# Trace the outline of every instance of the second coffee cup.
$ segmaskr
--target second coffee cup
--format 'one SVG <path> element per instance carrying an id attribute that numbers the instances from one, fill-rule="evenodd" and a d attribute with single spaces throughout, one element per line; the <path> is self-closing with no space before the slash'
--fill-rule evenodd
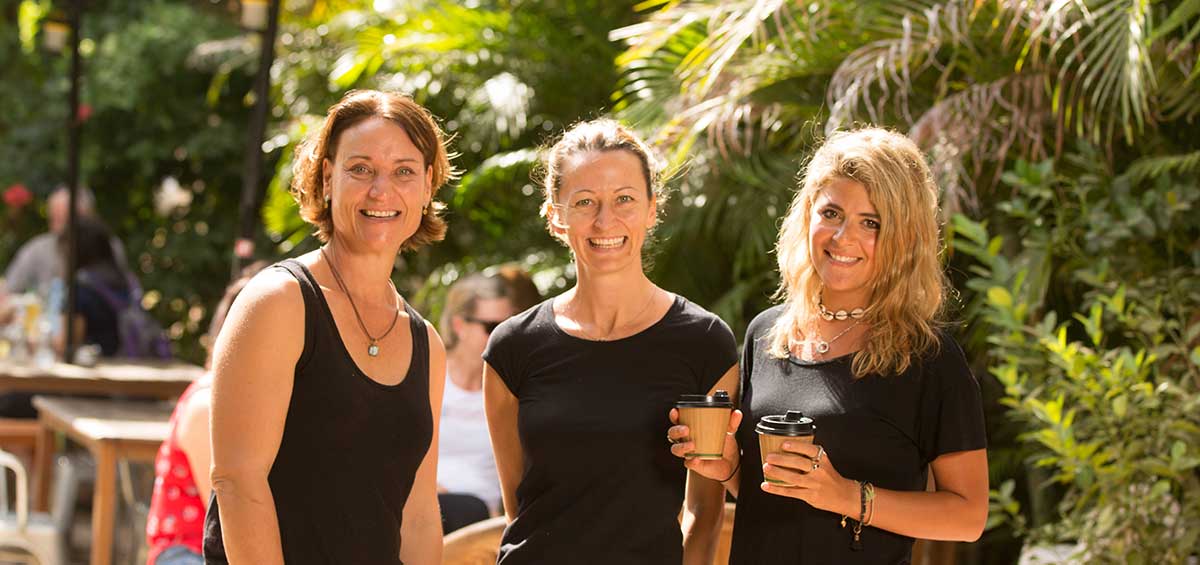
<path id="1" fill-rule="evenodd" d="M 766 458 L 770 453 L 782 453 L 782 444 L 786 442 L 799 442 L 812 443 L 816 428 L 814 421 L 810 418 L 805 416 L 799 411 L 789 411 L 782 415 L 770 415 L 762 417 L 756 427 L 759 439 L 762 463 L 766 464 Z M 768 482 L 785 485 L 790 483 L 767 478 Z"/>
<path id="2" fill-rule="evenodd" d="M 695 443 L 695 449 L 686 457 L 707 460 L 713 460 L 722 458 L 730 415 L 734 405 L 727 391 L 717 389 L 712 396 L 693 394 L 682 395 L 675 405 L 679 413 L 679 423 L 688 426 L 690 430 L 690 439 Z"/>

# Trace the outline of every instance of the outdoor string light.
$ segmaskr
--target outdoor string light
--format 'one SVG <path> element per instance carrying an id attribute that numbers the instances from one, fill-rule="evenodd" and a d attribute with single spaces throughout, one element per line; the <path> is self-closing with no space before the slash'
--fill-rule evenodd
<path id="1" fill-rule="evenodd" d="M 241 19 L 241 25 L 245 28 L 250 30 L 261 31 L 266 29 L 269 15 L 269 4 L 267 0 L 242 0 Z"/>
<path id="2" fill-rule="evenodd" d="M 61 53 L 65 47 L 67 42 L 70 28 L 67 22 L 62 20 L 61 17 L 51 17 L 43 22 L 42 32 L 43 42 L 43 46 L 49 51 L 53 53 Z"/>

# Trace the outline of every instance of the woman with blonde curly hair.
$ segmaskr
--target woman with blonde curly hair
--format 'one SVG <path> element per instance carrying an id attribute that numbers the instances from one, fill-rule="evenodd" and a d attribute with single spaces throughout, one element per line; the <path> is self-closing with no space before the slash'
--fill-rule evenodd
<path id="1" fill-rule="evenodd" d="M 749 325 L 741 364 L 743 425 L 727 443 L 725 459 L 712 461 L 687 460 L 687 467 L 721 480 L 738 499 L 730 563 L 768 563 L 908 564 L 914 539 L 977 540 L 986 521 L 988 497 L 986 442 L 979 388 L 958 345 L 939 325 L 946 285 L 940 266 L 937 191 L 921 152 L 907 137 L 875 128 L 835 134 L 813 156 L 783 226 L 777 249 L 783 303 L 760 314 Z M 757 427 L 796 428 L 792 433 L 803 433 L 810 423 L 815 427 L 814 441 L 790 440 L 762 463 Z M 796 412 L 787 424 L 760 423 L 760 418 Z M 679 457 L 692 450 L 690 441 L 673 447 Z M 686 439 L 687 427 L 675 426 L 670 436 Z M 925 490 L 930 470 L 934 490 Z"/>
<path id="2" fill-rule="evenodd" d="M 204 556 L 207 563 L 303 564 L 368 563 L 436 564 L 441 558 L 441 525 L 436 496 L 437 428 L 445 375 L 445 353 L 438 334 L 398 293 L 391 280 L 397 254 L 440 240 L 446 229 L 435 193 L 453 175 L 441 130 L 428 111 L 406 96 L 375 91 L 352 91 L 329 110 L 323 126 L 297 148 L 292 190 L 304 219 L 315 226 L 322 248 L 262 271 L 239 294 L 214 347 L 212 407 L 212 491 L 205 529 Z"/>

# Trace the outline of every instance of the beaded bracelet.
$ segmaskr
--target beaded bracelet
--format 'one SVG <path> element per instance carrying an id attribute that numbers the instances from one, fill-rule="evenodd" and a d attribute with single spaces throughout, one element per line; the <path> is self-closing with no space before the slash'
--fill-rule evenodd
<path id="1" fill-rule="evenodd" d="M 860 489 L 860 513 L 858 519 L 853 527 L 853 537 L 850 548 L 854 551 L 859 551 L 862 549 L 861 538 L 862 529 L 865 523 L 870 521 L 867 516 L 868 512 L 868 503 L 870 504 L 871 518 L 873 518 L 874 512 L 874 498 L 875 494 L 874 485 L 865 481 L 857 481 Z M 849 516 L 843 515 L 841 522 L 841 527 L 845 528 Z"/>

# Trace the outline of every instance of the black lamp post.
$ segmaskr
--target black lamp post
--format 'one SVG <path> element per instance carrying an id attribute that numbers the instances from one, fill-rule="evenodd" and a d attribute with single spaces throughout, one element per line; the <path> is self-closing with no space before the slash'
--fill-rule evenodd
<path id="1" fill-rule="evenodd" d="M 64 333 L 64 362 L 73 362 L 76 345 L 73 329 L 77 293 L 76 274 L 78 263 L 76 248 L 78 213 L 78 196 L 80 180 L 80 141 L 82 124 L 79 118 L 80 81 L 82 63 L 80 51 L 80 31 L 84 0 L 66 0 L 66 7 L 68 40 L 66 45 L 70 50 L 70 86 L 68 95 L 67 182 L 69 197 L 67 231 L 67 259 L 65 267 L 66 299 L 64 306 L 65 322 Z"/>
<path id="2" fill-rule="evenodd" d="M 254 244 L 262 198 L 263 154 L 262 147 L 270 104 L 270 71 L 274 58 L 274 45 L 277 33 L 280 5 L 280 0 L 242 0 L 242 25 L 261 34 L 260 60 L 254 87 L 255 100 L 250 119 L 245 147 L 242 191 L 239 209 L 238 235 L 235 241 L 231 272 L 231 278 L 236 278 L 245 264 L 254 256 Z"/>

